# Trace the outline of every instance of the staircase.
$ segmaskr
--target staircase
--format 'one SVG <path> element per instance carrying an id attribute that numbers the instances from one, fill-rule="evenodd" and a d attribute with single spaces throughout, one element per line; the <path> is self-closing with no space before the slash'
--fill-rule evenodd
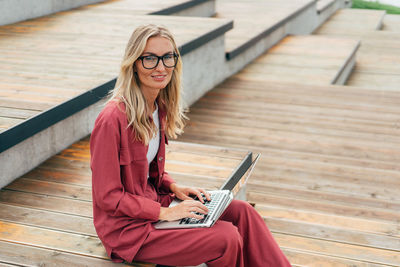
<path id="1" fill-rule="evenodd" d="M 399 69 L 398 18 L 383 12 L 347 9 L 351 2 L 341 0 L 255 1 L 153 0 L 149 1 L 119 0 L 94 4 L 36 19 L 0 27 L 0 188 L 0 222 L 3 231 L 0 237 L 0 262 L 13 265 L 83 263 L 106 266 L 115 265 L 108 261 L 91 226 L 89 153 L 87 136 L 103 103 L 102 99 L 113 86 L 124 47 L 133 29 L 140 24 L 155 23 L 166 25 L 176 37 L 184 62 L 184 100 L 190 108 L 188 127 L 176 143 L 172 142 L 167 159 L 167 168 L 179 182 L 215 189 L 226 179 L 247 151 L 262 152 L 262 157 L 248 184 L 248 200 L 253 203 L 268 225 L 293 266 L 396 266 L 400 264 L 398 169 L 399 153 Z M 15 251 L 25 251 L 24 257 L 16 255 Z M 140 266 L 155 266 L 147 263 L 134 263 Z M 61 257 L 51 257 L 55 251 Z"/>

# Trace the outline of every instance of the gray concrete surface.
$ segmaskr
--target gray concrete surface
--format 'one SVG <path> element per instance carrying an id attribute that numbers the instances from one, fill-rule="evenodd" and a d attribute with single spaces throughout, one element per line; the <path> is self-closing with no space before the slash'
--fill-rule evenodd
<path id="1" fill-rule="evenodd" d="M 224 36 L 219 36 L 206 44 L 198 48 L 183 56 L 183 99 L 186 106 L 190 106 L 191 105 L 209 91 L 228 77 L 225 71 L 226 66 L 225 59 L 225 53 Z"/>
<path id="2" fill-rule="evenodd" d="M 100 101 L 61 121 L 25 140 L 0 154 L 0 188 L 4 187 L 15 179 L 21 176 L 34 168 L 52 156 L 56 154 L 80 139 L 88 135 L 93 128 L 95 119 L 105 103 Z"/>
<path id="3" fill-rule="evenodd" d="M 17 22 L 39 17 L 51 14 L 57 12 L 67 10 L 81 6 L 94 3 L 107 1 L 105 0 L 0 0 L 0 25 L 12 24 Z"/>
<path id="4" fill-rule="evenodd" d="M 215 15 L 215 0 L 210 0 L 186 9 L 179 12 L 177 12 L 173 13 L 173 16 L 187 16 L 206 17 L 211 17 Z"/>

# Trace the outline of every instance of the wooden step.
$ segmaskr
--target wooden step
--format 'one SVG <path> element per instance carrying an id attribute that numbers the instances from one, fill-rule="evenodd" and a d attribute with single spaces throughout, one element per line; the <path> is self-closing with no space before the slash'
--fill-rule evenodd
<path id="1" fill-rule="evenodd" d="M 245 51 L 277 29 L 284 26 L 286 22 L 297 15 L 310 6 L 316 4 L 312 1 L 303 0 L 299 1 L 278 1 L 276 0 L 263 2 L 254 0 L 250 1 L 241 1 L 237 0 L 233 1 L 229 0 L 223 0 L 216 3 L 217 17 L 224 18 L 233 19 L 235 22 L 234 28 L 226 33 L 226 53 L 228 59 L 232 59 Z M 285 33 L 280 37 L 282 38 L 287 33 Z"/>
<path id="2" fill-rule="evenodd" d="M 317 239 L 276 233 L 274 237 L 282 247 L 295 250 L 320 254 L 338 258 L 341 259 L 346 259 L 356 261 L 360 261 L 364 263 L 371 263 L 376 265 L 391 266 L 397 266 L 400 260 L 400 253 L 395 253 L 389 250 L 379 249 L 336 242 Z"/>
<path id="3" fill-rule="evenodd" d="M 109 260 L 93 226 L 91 194 L 91 180 L 89 144 L 89 138 L 85 138 L 56 155 L 0 191 L 0 247 L 2 252 L 0 256 L 0 262 L 13 265 L 64 265 L 66 261 L 80 267 L 89 264 L 95 266 L 117 266 Z M 178 182 L 191 186 L 199 186 L 210 189 L 218 189 L 229 178 L 248 155 L 248 151 L 239 149 L 231 149 L 226 147 L 184 143 L 171 141 L 167 148 L 166 159 L 166 168 L 169 172 Z M 154 267 L 154 264 L 135 262 L 133 266 Z"/>
<path id="4" fill-rule="evenodd" d="M 40 102 L 46 104 L 35 109 L 42 111 L 50 105 L 54 105 L 67 100 L 113 79 L 118 73 L 118 67 L 126 43 L 132 30 L 140 24 L 150 23 L 155 20 L 171 29 L 182 49 L 186 50 L 185 46 L 191 46 L 196 39 L 210 33 L 217 28 L 225 24 L 221 20 L 201 18 L 191 18 L 179 17 L 122 15 L 118 13 L 104 17 L 95 13 L 91 18 L 91 9 L 84 12 L 78 12 L 70 11 L 51 16 L 7 26 L 0 26 L 0 33 L 2 40 L 0 44 L 1 60 L 0 76 L 2 81 L 1 86 L 8 89 L 0 92 L 1 107 L 10 109 L 14 113 L 27 106 L 22 101 Z M 99 16 L 108 27 L 99 27 L 97 23 Z M 183 25 L 192 25 L 190 35 Z M 3 110 L 3 117 L 12 116 L 7 114 L 7 110 Z M 20 108 L 16 107 L 14 102 L 21 102 Z M 16 123 L 10 123 L 7 127 L 12 127 Z M 104 40 L 100 43 L 95 41 L 99 39 Z M 46 46 L 40 45 L 46 40 Z"/>
<path id="5" fill-rule="evenodd" d="M 398 91 L 400 88 L 398 85 L 400 80 L 399 79 L 400 69 L 398 65 L 399 57 L 399 32 L 393 31 L 378 31 L 361 18 L 357 21 L 354 17 L 354 14 L 365 12 L 357 10 L 356 13 L 352 11 L 341 12 L 330 21 L 323 25 L 316 33 L 322 35 L 347 36 L 352 35 L 353 37 L 361 40 L 361 45 L 357 53 L 357 59 L 355 67 L 346 84 L 352 86 L 377 89 L 387 91 L 391 90 Z M 367 11 L 365 19 L 375 16 L 375 22 L 380 20 L 378 11 Z M 382 19 L 387 17 L 381 11 Z M 350 24 L 352 25 L 348 27 L 339 26 Z M 353 20 L 355 23 L 348 23 Z"/>
<path id="6" fill-rule="evenodd" d="M 89 134 L 93 126 L 94 121 L 101 108 L 101 104 L 95 104 L 100 100 L 113 88 L 125 46 L 132 32 L 137 26 L 156 21 L 170 29 L 175 37 L 184 61 L 195 60 L 199 64 L 185 64 L 183 72 L 189 76 L 184 79 L 186 88 L 193 88 L 193 92 L 187 91 L 185 102 L 190 103 L 217 83 L 225 78 L 221 65 L 225 63 L 223 41 L 224 33 L 232 27 L 232 21 L 224 19 L 176 16 L 140 15 L 133 13 L 119 12 L 120 8 L 111 8 L 105 16 L 104 9 L 107 5 L 122 4 L 119 0 L 89 7 L 58 13 L 53 15 L 0 27 L 0 152 L 6 152 L 0 154 L 0 167 L 7 170 L 0 173 L 0 188 L 4 186 L 77 140 Z M 212 64 L 216 71 L 216 76 L 201 85 L 197 81 L 196 75 L 202 77 L 209 69 L 201 65 L 216 59 L 215 53 L 219 54 L 220 64 Z M 191 9 L 194 5 L 213 4 L 213 1 L 173 1 L 168 3 Z M 17 159 L 21 150 L 30 153 L 21 161 Z M 211 47 L 214 53 L 202 53 Z M 146 5 L 154 5 L 155 1 L 150 2 Z M 196 56 L 202 54 L 201 59 Z M 164 7 L 167 2 L 158 8 Z M 97 22 L 101 20 L 102 26 Z"/>
<path id="7" fill-rule="evenodd" d="M 81 267 L 88 266 L 99 266 L 103 267 L 114 266 L 133 266 L 129 264 L 113 263 L 109 260 L 100 259 L 92 257 L 88 257 L 71 253 L 64 252 L 56 249 L 57 248 L 40 248 L 33 246 L 4 241 L 0 241 L 0 249 L 2 252 L 0 255 L 0 261 L 3 266 L 33 266 L 77 266 Z M 142 263 L 141 266 L 146 267 L 153 267 L 156 265 Z M 8 262 L 11 265 L 7 265 Z"/>
<path id="8" fill-rule="evenodd" d="M 382 30 L 387 31 L 391 31 L 400 32 L 400 15 L 388 14 L 386 14 L 383 21 L 383 25 Z"/>
<path id="9" fill-rule="evenodd" d="M 251 76 L 253 71 L 269 63 L 261 60 L 247 66 L 245 71 L 230 78 L 207 94 L 194 105 L 188 115 L 191 119 L 180 140 L 188 142 L 196 141 L 207 144 L 229 144 L 234 147 L 251 149 L 255 153 L 263 154 L 248 183 L 248 199 L 264 217 L 278 242 L 293 264 L 308 266 L 396 266 L 400 263 L 398 247 L 400 242 L 399 221 L 400 200 L 398 196 L 400 169 L 398 165 L 400 141 L 397 137 L 400 133 L 399 120 L 399 92 L 368 89 L 360 87 L 331 85 L 327 86 L 294 83 L 272 82 Z M 382 45 L 391 45 L 384 41 Z"/>
<path id="10" fill-rule="evenodd" d="M 362 44 L 357 54 L 357 62 L 354 70 L 347 83 L 348 85 L 389 91 L 391 90 L 396 91 L 400 90 L 399 82 L 400 68 L 398 63 L 400 59 L 400 32 L 384 31 L 366 32 L 362 37 L 361 42 Z"/>
<path id="11" fill-rule="evenodd" d="M 355 61 L 355 55 L 359 46 L 359 42 L 353 39 L 324 37 L 325 36 L 308 36 L 290 36 L 285 38 L 257 59 L 249 66 L 236 75 L 237 78 L 246 77 L 244 79 L 280 82 L 291 82 L 305 84 L 319 84 L 323 85 L 330 84 L 342 84 L 347 80 Z"/>
<path id="12" fill-rule="evenodd" d="M 380 30 L 382 27 L 382 23 L 386 12 L 379 10 L 357 9 L 340 9 L 334 14 L 322 25 L 313 33 L 315 34 L 334 35 L 359 36 L 368 31 Z"/>

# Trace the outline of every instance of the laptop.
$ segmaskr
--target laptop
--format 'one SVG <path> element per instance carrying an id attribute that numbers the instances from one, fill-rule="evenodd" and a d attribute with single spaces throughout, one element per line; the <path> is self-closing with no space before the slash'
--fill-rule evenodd
<path id="1" fill-rule="evenodd" d="M 211 197 L 211 201 L 207 201 L 204 196 L 204 205 L 208 207 L 209 212 L 205 215 L 203 219 L 188 218 L 184 218 L 179 220 L 173 221 L 159 221 L 154 224 L 155 229 L 169 229 L 190 228 L 211 227 L 218 220 L 220 216 L 230 204 L 234 197 L 234 193 L 242 186 L 245 186 L 249 177 L 251 174 L 261 154 L 258 154 L 248 167 L 244 169 L 239 167 L 239 169 L 235 171 L 231 178 L 222 186 L 220 190 L 208 191 Z M 182 201 L 178 199 L 174 199 L 168 207 L 172 207 L 179 204 Z M 251 158 L 251 152 L 250 155 Z"/>

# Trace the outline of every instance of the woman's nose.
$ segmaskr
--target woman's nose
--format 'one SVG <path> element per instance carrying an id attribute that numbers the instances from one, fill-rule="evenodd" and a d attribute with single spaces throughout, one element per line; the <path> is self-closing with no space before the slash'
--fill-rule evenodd
<path id="1" fill-rule="evenodd" d="M 155 69 L 158 71 L 164 71 L 165 69 L 165 67 L 162 61 L 163 60 L 159 60 L 159 61 Z"/>

